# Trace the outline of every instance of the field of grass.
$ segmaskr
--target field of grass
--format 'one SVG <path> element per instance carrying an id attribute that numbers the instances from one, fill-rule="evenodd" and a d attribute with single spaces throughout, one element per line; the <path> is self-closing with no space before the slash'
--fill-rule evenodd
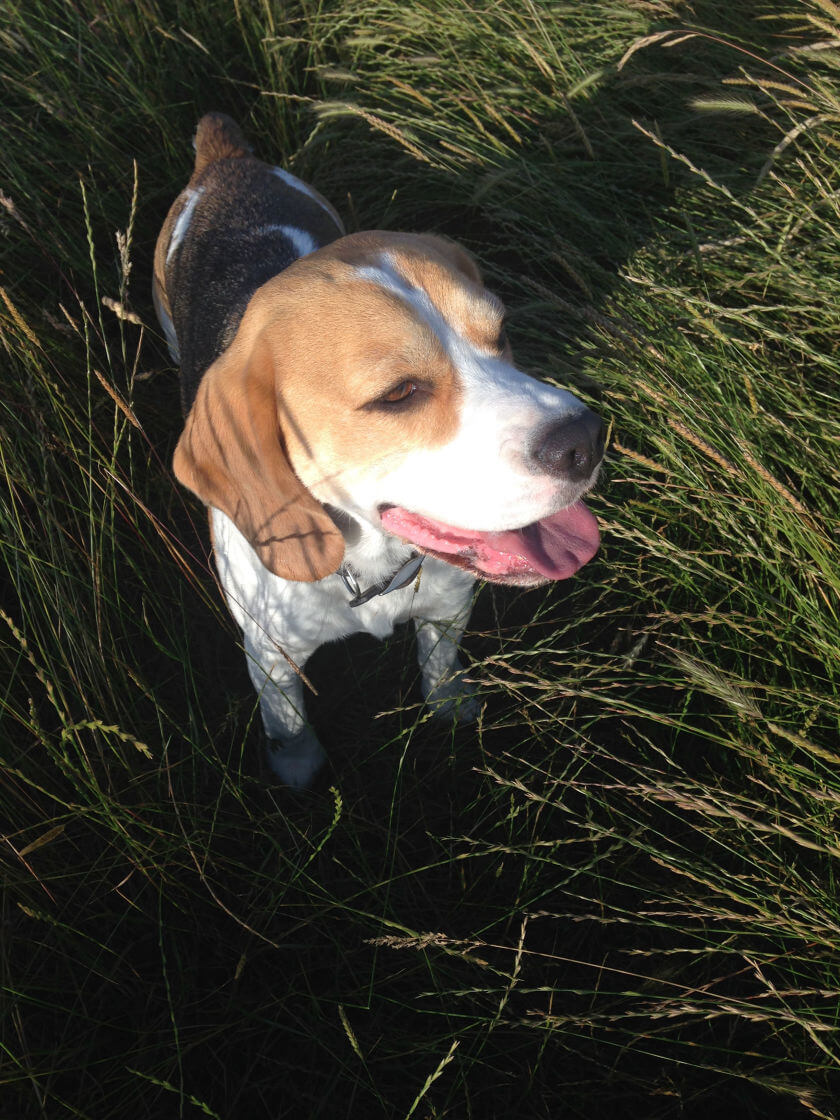
<path id="1" fill-rule="evenodd" d="M 0 832 L 2 836 L 0 1114 L 4 1119 L 525 1118 L 840 1117 L 840 597 L 840 142 L 840 7 L 832 0 L 566 0 L 136 0 L 0 0 L 0 338 L 3 348 L 0 403 Z M 233 114 L 262 154 L 316 183 L 354 228 L 432 229 L 464 241 L 510 308 L 509 335 L 521 366 L 575 390 L 610 423 L 609 461 L 591 505 L 603 523 L 603 550 L 573 581 L 532 593 L 483 588 L 463 646 L 485 706 L 478 726 L 449 731 L 426 719 L 408 636 L 322 648 L 311 664 L 310 714 L 332 760 L 326 784 L 298 797 L 264 780 L 256 706 L 237 637 L 214 584 L 203 510 L 175 483 L 168 465 L 180 425 L 177 380 L 156 326 L 149 296 L 153 243 L 170 202 L 189 176 L 193 125 L 210 107 Z"/>

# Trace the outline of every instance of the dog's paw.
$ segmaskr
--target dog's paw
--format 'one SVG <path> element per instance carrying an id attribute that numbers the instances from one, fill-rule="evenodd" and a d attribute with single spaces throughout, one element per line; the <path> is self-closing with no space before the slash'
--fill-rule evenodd
<path id="1" fill-rule="evenodd" d="M 327 755 L 315 734 L 309 728 L 305 728 L 295 735 L 284 739 L 267 739 L 267 760 L 272 773 L 280 780 L 292 788 L 302 790 L 308 788 L 316 775 L 326 761 Z"/>
<path id="2" fill-rule="evenodd" d="M 461 670 L 434 683 L 426 692 L 426 701 L 433 715 L 437 718 L 452 720 L 459 723 L 473 722 L 479 714 L 480 705 L 475 684 L 465 679 L 465 672 Z"/>

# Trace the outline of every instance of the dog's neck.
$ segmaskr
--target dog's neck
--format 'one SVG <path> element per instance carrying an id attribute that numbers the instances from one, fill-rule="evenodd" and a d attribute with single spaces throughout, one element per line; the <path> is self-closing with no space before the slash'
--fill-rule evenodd
<path id="1" fill-rule="evenodd" d="M 393 575 L 416 555 L 416 551 L 411 545 L 356 517 L 336 507 L 328 506 L 328 510 L 332 519 L 341 531 L 345 541 L 344 568 L 350 570 L 361 585 L 366 587 L 379 583 Z"/>

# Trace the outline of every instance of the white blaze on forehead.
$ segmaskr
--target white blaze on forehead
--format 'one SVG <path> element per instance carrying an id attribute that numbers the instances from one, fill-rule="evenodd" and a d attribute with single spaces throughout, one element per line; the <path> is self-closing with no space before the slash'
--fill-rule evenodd
<path id="1" fill-rule="evenodd" d="M 448 443 L 430 448 L 413 448 L 396 462 L 392 454 L 372 466 L 364 497 L 369 505 L 394 504 L 465 529 L 491 531 L 518 528 L 544 517 L 576 501 L 584 487 L 579 483 L 563 483 L 539 469 L 530 456 L 536 439 L 548 426 L 580 411 L 583 406 L 573 394 L 545 384 L 525 374 L 500 357 L 476 346 L 441 313 L 425 290 L 409 284 L 391 254 L 382 253 L 378 265 L 357 267 L 356 277 L 373 282 L 404 300 L 436 335 L 456 370 L 459 387 L 459 422 L 454 436 Z M 478 301 L 498 303 L 492 295 L 477 291 L 473 298 Z"/>
<path id="2" fill-rule="evenodd" d="M 175 223 L 166 254 L 166 265 L 170 262 L 171 257 L 182 241 L 192 218 L 196 206 L 204 191 L 204 187 L 194 189 L 189 188 L 184 192 L 186 196 L 186 202 Z"/>

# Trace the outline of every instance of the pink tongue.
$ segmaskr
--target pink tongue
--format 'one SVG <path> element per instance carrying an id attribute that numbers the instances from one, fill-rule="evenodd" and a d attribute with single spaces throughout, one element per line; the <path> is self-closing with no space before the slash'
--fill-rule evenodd
<path id="1" fill-rule="evenodd" d="M 596 518 L 581 501 L 557 513 L 517 530 L 494 532 L 481 532 L 459 529 L 421 516 L 399 507 L 389 507 L 382 511 L 381 520 L 387 530 L 423 549 L 464 558 L 488 576 L 499 578 L 535 571 L 546 578 L 557 580 L 570 577 L 596 553 L 600 541 Z"/>

